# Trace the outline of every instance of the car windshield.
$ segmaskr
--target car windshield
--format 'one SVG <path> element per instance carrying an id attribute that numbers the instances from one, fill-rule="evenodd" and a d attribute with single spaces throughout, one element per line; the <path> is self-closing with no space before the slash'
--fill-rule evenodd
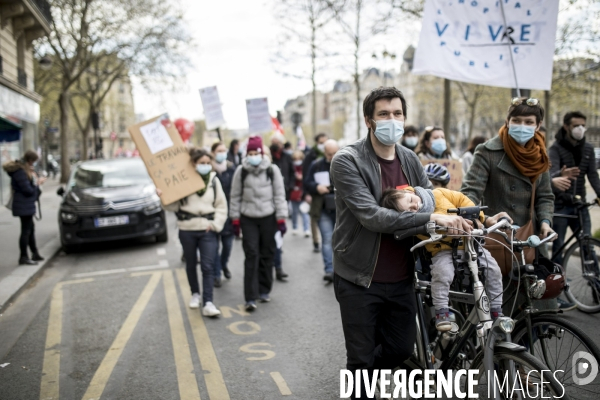
<path id="1" fill-rule="evenodd" d="M 138 159 L 133 160 L 112 160 L 104 162 L 95 162 L 83 163 L 73 172 L 70 182 L 70 187 L 79 189 L 120 187 L 143 184 L 150 184 L 152 182 L 142 161 Z"/>

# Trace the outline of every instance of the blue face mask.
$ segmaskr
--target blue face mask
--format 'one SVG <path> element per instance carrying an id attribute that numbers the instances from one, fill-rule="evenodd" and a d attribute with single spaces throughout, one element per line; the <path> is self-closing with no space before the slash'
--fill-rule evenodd
<path id="1" fill-rule="evenodd" d="M 201 175 L 205 175 L 209 173 L 212 169 L 212 166 L 209 164 L 200 164 L 196 165 L 196 167 L 197 172 Z"/>
<path id="2" fill-rule="evenodd" d="M 511 137 L 517 142 L 522 145 L 528 142 L 534 136 L 535 132 L 535 126 L 531 126 L 510 124 L 508 132 Z"/>
<path id="3" fill-rule="evenodd" d="M 447 144 L 444 138 L 439 138 L 434 140 L 433 140 L 431 144 L 431 150 L 435 155 L 440 156 L 447 150 Z"/>
<path id="4" fill-rule="evenodd" d="M 218 152 L 220 153 L 216 153 L 215 158 L 215 159 L 217 163 L 221 163 L 226 160 L 227 156 L 227 153 L 223 152 Z"/>
<path id="5" fill-rule="evenodd" d="M 247 156 L 248 163 L 253 166 L 257 166 L 261 163 L 262 159 L 262 156 L 260 155 L 253 155 L 251 156 Z"/>
<path id="6" fill-rule="evenodd" d="M 394 144 L 399 141 L 402 137 L 404 133 L 404 122 L 393 119 L 384 120 L 374 121 L 377 126 L 374 133 L 376 137 L 383 145 L 390 146 Z"/>

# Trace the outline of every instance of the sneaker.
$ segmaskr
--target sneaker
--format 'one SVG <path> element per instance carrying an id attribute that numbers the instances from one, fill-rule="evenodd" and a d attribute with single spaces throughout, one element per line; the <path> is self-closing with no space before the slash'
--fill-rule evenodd
<path id="1" fill-rule="evenodd" d="M 34 261 L 41 261 L 45 260 L 44 256 L 43 258 L 39 253 L 35 253 L 33 254 L 31 259 Z"/>
<path id="2" fill-rule="evenodd" d="M 295 229 L 292 229 L 292 235 L 295 236 L 298 234 L 299 230 Z"/>
<path id="3" fill-rule="evenodd" d="M 310 231 L 306 230 L 305 232 L 304 230 L 304 236 L 305 238 L 309 238 L 311 236 Z"/>
<path id="4" fill-rule="evenodd" d="M 320 247 L 318 243 L 313 243 L 313 252 L 316 253 L 320 253 Z"/>
<path id="5" fill-rule="evenodd" d="M 566 311 L 574 310 L 577 306 L 576 304 L 572 303 L 562 299 L 563 298 L 557 298 L 557 301 L 559 310 Z"/>
<path id="6" fill-rule="evenodd" d="M 21 257 L 19 260 L 19 265 L 35 265 L 39 264 L 37 262 L 26 257 Z"/>
<path id="7" fill-rule="evenodd" d="M 198 293 L 194 293 L 190 301 L 189 306 L 191 308 L 199 308 L 200 306 L 200 300 L 201 302 L 200 294 Z"/>
<path id="8" fill-rule="evenodd" d="M 213 303 L 209 301 L 210 302 L 207 302 L 203 308 L 202 312 L 203 316 L 211 317 L 215 317 L 220 315 L 221 313 Z"/>
<path id="9" fill-rule="evenodd" d="M 323 278 L 323 280 L 329 282 L 327 283 L 332 283 L 334 279 L 333 274 L 334 273 L 326 273 Z"/>
<path id="10" fill-rule="evenodd" d="M 436 311 L 436 329 L 441 332 L 449 331 L 452 327 L 452 322 L 455 318 L 454 314 L 449 311 Z"/>
<path id="11" fill-rule="evenodd" d="M 224 267 L 222 268 L 224 277 L 229 280 L 230 278 L 231 280 L 231 275 L 232 277 L 230 270 L 226 267 Z"/>
<path id="12" fill-rule="evenodd" d="M 277 270 L 276 271 L 276 279 L 281 281 L 285 280 L 288 276 L 289 275 L 282 270 L 283 269 L 279 269 Z"/>
<path id="13" fill-rule="evenodd" d="M 213 282 L 214 287 L 219 288 L 222 286 L 221 279 L 220 277 L 214 279 L 214 284 Z"/>
<path id="14" fill-rule="evenodd" d="M 271 301 L 269 294 L 260 294 L 259 297 L 259 301 L 262 303 L 266 303 Z"/>
<path id="15" fill-rule="evenodd" d="M 255 311 L 257 308 L 256 302 L 254 301 L 247 301 L 245 305 L 245 310 L 249 312 Z"/>

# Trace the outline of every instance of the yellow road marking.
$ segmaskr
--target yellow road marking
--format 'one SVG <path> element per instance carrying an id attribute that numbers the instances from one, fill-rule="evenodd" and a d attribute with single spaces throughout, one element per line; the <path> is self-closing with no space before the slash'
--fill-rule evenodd
<path id="1" fill-rule="evenodd" d="M 62 282 L 58 283 L 54 288 L 51 297 L 49 319 L 45 347 L 40 392 L 40 400 L 59 399 L 59 394 L 60 355 L 60 349 L 62 333 L 63 292 L 62 289 L 64 285 L 90 282 L 94 279 L 81 279 Z"/>
<path id="2" fill-rule="evenodd" d="M 188 319 L 190 323 L 195 343 L 202 368 L 205 372 L 204 376 L 209 396 L 211 400 L 230 400 L 229 394 L 223 378 L 222 373 L 207 330 L 202 317 L 198 311 L 193 311 L 186 306 Z M 183 289 L 188 287 L 188 284 L 184 269 L 178 268 L 176 272 L 180 288 L 183 294 Z"/>
<path id="3" fill-rule="evenodd" d="M 162 272 L 154 272 L 149 281 L 131 310 L 104 358 L 94 375 L 90 384 L 86 392 L 83 397 L 84 400 L 99 399 L 103 392 L 112 372 L 130 337 L 161 278 Z"/>
<path id="4" fill-rule="evenodd" d="M 286 395 L 291 395 L 292 393 L 289 388 L 286 382 L 282 376 L 279 372 L 271 372 L 270 374 L 273 379 L 277 385 L 281 394 L 285 396 Z"/>
<path id="5" fill-rule="evenodd" d="M 174 354 L 179 388 L 180 399 L 184 400 L 193 399 L 200 400 L 200 395 L 194 369 L 180 306 L 179 300 L 171 271 L 164 271 L 163 280 L 169 323 Z"/>
<path id="6" fill-rule="evenodd" d="M 256 323 L 252 321 L 247 321 L 243 320 L 241 321 L 237 321 L 227 326 L 228 329 L 233 333 L 237 335 L 252 335 L 257 333 L 261 330 L 260 326 Z M 239 329 L 243 326 L 247 326 L 251 329 L 247 330 Z"/>

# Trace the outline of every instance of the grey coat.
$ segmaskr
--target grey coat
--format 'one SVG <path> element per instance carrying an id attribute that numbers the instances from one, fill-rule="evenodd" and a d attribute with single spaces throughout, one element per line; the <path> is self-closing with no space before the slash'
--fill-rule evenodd
<path id="1" fill-rule="evenodd" d="M 288 209 L 283 178 L 278 166 L 272 164 L 268 157 L 264 156 L 260 164 L 256 167 L 250 165 L 245 158 L 237 168 L 233 177 L 230 198 L 229 215 L 232 220 L 239 219 L 241 215 L 253 218 L 261 218 L 275 214 L 278 220 L 287 218 L 288 214 Z M 267 177 L 267 169 L 271 166 L 273 173 L 273 182 Z M 242 184 L 242 169 L 246 169 L 249 172 Z"/>
<path id="2" fill-rule="evenodd" d="M 494 215 L 503 211 L 507 212 L 518 226 L 523 226 L 530 220 L 530 212 L 531 194 L 533 186 L 530 179 L 519 172 L 505 152 L 502 141 L 498 135 L 496 137 L 478 146 L 475 152 L 472 165 L 463 180 L 462 186 L 460 191 L 472 200 L 476 205 L 481 201 L 483 205 L 490 207 L 485 211 L 485 215 Z M 554 206 L 554 196 L 552 192 L 551 183 L 549 172 L 545 172 L 536 180 L 536 190 L 534 206 L 534 226 L 538 233 L 542 220 L 552 221 Z"/>

